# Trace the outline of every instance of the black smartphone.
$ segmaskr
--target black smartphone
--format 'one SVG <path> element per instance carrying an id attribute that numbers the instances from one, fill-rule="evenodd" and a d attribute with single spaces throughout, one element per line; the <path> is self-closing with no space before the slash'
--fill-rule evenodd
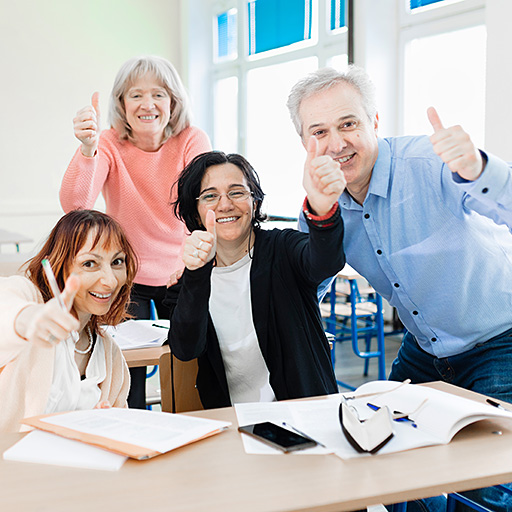
<path id="1" fill-rule="evenodd" d="M 270 422 L 263 422 L 263 423 L 241 426 L 237 429 L 241 432 L 248 434 L 269 445 L 285 452 L 289 452 L 317 446 L 317 442 L 309 438 L 296 433 Z"/>

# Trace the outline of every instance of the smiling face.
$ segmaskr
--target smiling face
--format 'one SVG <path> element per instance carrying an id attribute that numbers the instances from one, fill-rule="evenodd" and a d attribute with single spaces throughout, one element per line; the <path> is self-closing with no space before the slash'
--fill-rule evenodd
<path id="1" fill-rule="evenodd" d="M 170 118 L 171 97 L 161 83 L 157 81 L 155 77 L 151 75 L 145 75 L 138 78 L 126 92 L 124 96 L 124 104 L 127 120 L 132 130 L 133 137 L 135 141 L 148 138 L 158 140 L 159 143 L 164 137 L 164 130 L 168 123 Z"/>
<path id="2" fill-rule="evenodd" d="M 73 307 L 81 323 L 92 315 L 102 316 L 106 314 L 115 300 L 119 292 L 127 280 L 126 255 L 119 247 L 114 244 L 108 245 L 104 239 L 100 239 L 94 248 L 93 245 L 96 232 L 91 231 L 84 246 L 80 249 L 73 261 L 70 272 L 78 275 L 81 281 L 81 287 L 75 297 Z"/>
<path id="3" fill-rule="evenodd" d="M 318 139 L 320 154 L 329 156 L 338 161 L 347 181 L 347 187 L 349 191 L 368 188 L 373 168 L 378 155 L 378 142 L 377 138 L 378 116 L 373 123 L 365 112 L 360 94 L 355 88 L 348 84 L 341 83 L 328 89 L 312 95 L 301 102 L 299 112 L 302 123 L 303 142 L 306 146 L 309 136 L 314 136 Z"/>
<path id="4" fill-rule="evenodd" d="M 232 242 L 236 245 L 245 244 L 252 230 L 252 217 L 254 209 L 254 203 L 251 195 L 242 200 L 234 201 L 227 196 L 228 192 L 237 191 L 244 192 L 250 190 L 246 179 L 241 170 L 235 165 L 230 162 L 209 167 L 203 177 L 201 182 L 200 197 L 208 192 L 221 194 L 218 204 L 212 206 L 203 204 L 198 200 L 198 211 L 202 224 L 206 226 L 206 214 L 208 210 L 214 210 L 216 215 L 216 232 L 218 245 L 222 246 L 222 242 Z"/>

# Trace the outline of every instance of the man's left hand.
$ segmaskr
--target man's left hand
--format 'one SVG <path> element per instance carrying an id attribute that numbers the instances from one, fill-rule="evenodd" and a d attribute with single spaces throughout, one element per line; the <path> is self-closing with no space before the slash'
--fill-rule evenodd
<path id="1" fill-rule="evenodd" d="M 484 169 L 486 163 L 466 132 L 459 126 L 444 128 L 439 116 L 434 107 L 428 107 L 427 114 L 430 122 L 434 130 L 434 134 L 430 138 L 434 150 L 447 165 L 452 172 L 458 174 L 462 178 L 469 181 L 474 181 L 480 176 Z"/>

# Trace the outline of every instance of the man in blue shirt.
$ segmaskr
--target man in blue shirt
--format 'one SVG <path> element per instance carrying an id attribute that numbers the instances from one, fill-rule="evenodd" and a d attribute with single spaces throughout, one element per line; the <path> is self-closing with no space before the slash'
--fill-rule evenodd
<path id="1" fill-rule="evenodd" d="M 409 377 L 414 383 L 441 380 L 512 403 L 512 175 L 510 167 L 500 159 L 478 150 L 460 126 L 444 128 L 435 109 L 430 108 L 427 113 L 434 130 L 433 136 L 415 136 L 380 139 L 377 134 L 379 120 L 375 104 L 373 85 L 363 69 L 351 66 L 344 74 L 328 68 L 320 70 L 304 78 L 293 87 L 288 100 L 291 117 L 305 145 L 310 137 L 318 138 L 320 156 L 313 160 L 307 159 L 305 166 L 319 166 L 335 159 L 344 172 L 347 185 L 339 200 L 345 227 L 344 245 L 347 263 L 359 272 L 396 309 L 407 331 L 391 371 L 390 379 L 401 381 Z M 511 504 L 499 496 L 488 501 L 493 510 L 512 510 Z M 299 224 L 304 231 L 305 223 L 302 217 Z"/>

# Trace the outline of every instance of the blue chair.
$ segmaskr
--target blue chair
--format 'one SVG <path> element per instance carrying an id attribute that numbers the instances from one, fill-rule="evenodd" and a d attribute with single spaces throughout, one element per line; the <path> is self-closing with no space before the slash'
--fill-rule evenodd
<path id="1" fill-rule="evenodd" d="M 455 512 L 456 501 L 458 501 L 471 508 L 478 512 L 494 512 L 494 511 L 484 506 L 480 505 L 474 501 L 458 493 L 452 493 L 447 495 L 447 503 L 446 512 Z M 512 490 L 504 485 L 495 485 L 494 488 L 508 495 L 512 495 Z"/>
<path id="2" fill-rule="evenodd" d="M 150 299 L 150 320 L 157 320 L 158 316 L 155 304 L 153 299 Z M 149 378 L 156 374 L 158 367 L 156 364 L 151 370 L 147 372 L 146 377 L 147 378 Z"/>
<path id="3" fill-rule="evenodd" d="M 345 267 L 334 281 L 328 295 L 330 302 L 323 302 L 320 307 L 327 331 L 335 337 L 336 342 L 350 340 L 355 354 L 364 360 L 364 375 L 368 376 L 369 362 L 370 358 L 377 358 L 378 364 L 378 379 L 386 380 L 384 336 L 384 326 L 382 304 L 382 299 L 371 286 L 366 286 L 360 290 L 357 280 L 360 276 L 352 269 Z M 354 386 L 341 381 L 337 381 L 339 386 L 354 390 Z M 377 350 L 371 351 L 371 342 L 374 336 L 377 340 Z M 335 343 L 332 355 L 333 368 L 335 364 Z M 364 349 L 360 350 L 360 339 L 364 339 Z"/>
<path id="4" fill-rule="evenodd" d="M 160 403 L 160 397 L 148 397 L 146 400 L 146 409 L 152 410 L 152 405 Z M 155 304 L 152 298 L 150 301 L 150 320 L 157 320 L 158 316 Z M 153 377 L 157 373 L 158 369 L 158 365 L 154 365 L 151 370 L 148 369 L 146 375 L 146 379 Z"/>

